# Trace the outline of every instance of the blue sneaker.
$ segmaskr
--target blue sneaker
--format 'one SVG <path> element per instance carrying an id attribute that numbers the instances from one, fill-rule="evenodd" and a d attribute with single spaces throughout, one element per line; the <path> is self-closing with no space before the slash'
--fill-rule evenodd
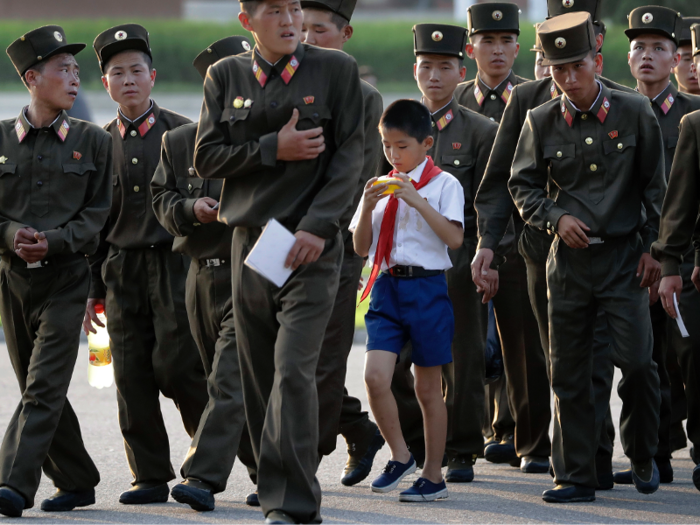
<path id="1" fill-rule="evenodd" d="M 398 485 L 404 477 L 417 471 L 417 465 L 412 454 L 409 461 L 404 464 L 397 461 L 389 461 L 383 470 L 381 475 L 374 480 L 371 484 L 371 489 L 373 492 L 386 493 L 396 489 Z"/>
<path id="2" fill-rule="evenodd" d="M 414 482 L 413 486 L 409 489 L 400 493 L 399 497 L 399 501 L 404 502 L 426 502 L 439 500 L 448 498 L 448 492 L 445 481 L 443 479 L 438 485 L 425 478 L 422 477 Z"/>

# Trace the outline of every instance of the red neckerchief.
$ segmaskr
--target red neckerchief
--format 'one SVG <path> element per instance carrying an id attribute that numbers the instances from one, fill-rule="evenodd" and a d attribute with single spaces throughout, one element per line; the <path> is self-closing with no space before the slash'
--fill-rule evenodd
<path id="1" fill-rule="evenodd" d="M 396 195 L 391 195 L 385 209 L 376 250 L 373 266 L 370 277 L 364 291 L 360 302 L 364 301 L 368 296 L 381 269 L 382 261 L 386 261 L 389 266 L 390 255 L 393 247 L 394 233 L 399 203 Z M 443 172 L 442 170 L 434 165 L 432 158 L 428 155 L 426 165 L 423 171 L 419 182 L 411 181 L 417 191 L 424 187 L 434 178 Z M 394 170 L 389 173 L 390 176 L 399 174 L 398 170 Z"/>

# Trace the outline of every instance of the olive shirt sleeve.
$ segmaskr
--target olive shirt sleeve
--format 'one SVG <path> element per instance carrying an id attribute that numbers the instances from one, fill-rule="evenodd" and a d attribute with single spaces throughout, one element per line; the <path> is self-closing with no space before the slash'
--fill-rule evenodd
<path id="1" fill-rule="evenodd" d="M 100 233 L 108 219 L 112 198 L 112 183 L 113 157 L 111 136 L 106 133 L 100 133 L 101 139 L 95 158 L 96 172 L 90 179 L 82 209 L 65 226 L 44 232 L 48 243 L 48 256 L 59 254 L 78 253 L 85 245 L 94 240 Z"/>
<path id="2" fill-rule="evenodd" d="M 16 222 L 0 214 L 0 240 L 2 244 L 0 248 L 9 252 L 14 252 L 14 238 L 18 230 L 30 227 L 27 225 Z"/>
<path id="3" fill-rule="evenodd" d="M 699 156 L 700 140 L 691 122 L 685 116 L 680 125 L 680 133 L 676 149 L 678 153 L 675 157 L 669 180 L 667 193 L 663 204 L 659 237 L 652 247 L 652 255 L 662 263 L 662 276 L 680 275 L 680 265 L 684 254 L 687 250 L 692 236 L 697 250 L 698 226 L 698 213 L 700 197 L 700 160 Z M 696 251 L 696 265 L 699 263 Z"/>
<path id="4" fill-rule="evenodd" d="M 177 188 L 177 177 L 173 167 L 172 158 L 173 145 L 170 140 L 170 133 L 166 132 L 163 136 L 161 151 L 161 160 L 155 171 L 151 184 L 151 190 L 153 198 L 153 207 L 156 217 L 163 227 L 171 234 L 178 237 L 185 237 L 194 231 L 197 220 L 193 208 L 197 199 L 184 197 Z"/>

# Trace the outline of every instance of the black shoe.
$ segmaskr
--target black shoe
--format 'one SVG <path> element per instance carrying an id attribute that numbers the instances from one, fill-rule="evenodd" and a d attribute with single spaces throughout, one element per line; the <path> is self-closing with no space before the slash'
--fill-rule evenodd
<path id="1" fill-rule="evenodd" d="M 24 497 L 14 490 L 8 487 L 2 487 L 0 490 L 0 514 L 10 517 L 21 517 L 26 503 Z"/>
<path id="2" fill-rule="evenodd" d="M 563 503 L 586 502 L 590 502 L 595 501 L 595 491 L 593 488 L 576 485 L 566 484 L 568 485 L 558 485 L 554 488 L 543 492 L 542 497 L 545 502 L 552 503 Z"/>
<path id="3" fill-rule="evenodd" d="M 613 474 L 613 478 L 614 484 L 623 485 L 629 485 L 633 484 L 632 473 L 632 469 L 627 469 Z"/>
<path id="4" fill-rule="evenodd" d="M 475 459 L 460 457 L 448 459 L 447 465 L 448 469 L 445 476 L 445 481 L 449 483 L 468 483 L 474 481 L 474 473 L 473 466 Z"/>
<path id="5" fill-rule="evenodd" d="M 95 504 L 95 490 L 93 489 L 86 491 L 74 492 L 64 491 L 59 489 L 56 493 L 49 498 L 42 501 L 41 506 L 41 511 L 54 512 L 64 512 L 71 511 L 77 507 L 84 507 Z"/>
<path id="6" fill-rule="evenodd" d="M 502 464 L 506 463 L 517 466 L 521 465 L 516 453 L 514 445 L 514 435 L 509 435 L 502 439 L 501 443 L 494 443 L 485 447 L 484 456 L 487 461 L 498 464 Z"/>
<path id="7" fill-rule="evenodd" d="M 660 483 L 665 484 L 671 484 L 674 480 L 674 474 L 670 459 L 655 459 L 656 464 L 659 471 Z"/>
<path id="8" fill-rule="evenodd" d="M 632 474 L 633 482 L 638 492 L 645 494 L 652 494 L 658 490 L 660 482 L 660 477 L 659 470 L 654 460 L 652 458 L 651 463 L 647 462 L 643 464 L 637 463 L 632 465 Z"/>
<path id="9" fill-rule="evenodd" d="M 545 457 L 529 456 L 524 456 L 521 460 L 520 466 L 520 470 L 524 473 L 529 473 L 527 474 L 535 473 L 540 474 L 549 472 L 550 464 L 549 458 Z"/>
<path id="10" fill-rule="evenodd" d="M 492 444 L 498 443 L 498 442 L 495 437 L 491 436 L 493 437 L 488 438 L 484 443 L 484 447 L 477 456 L 477 458 L 484 459 L 484 452 L 485 448 Z"/>
<path id="11" fill-rule="evenodd" d="M 614 476 L 612 470 L 603 472 L 598 471 L 597 476 L 598 486 L 596 490 L 606 491 L 614 489 Z"/>
<path id="12" fill-rule="evenodd" d="M 255 492 L 248 494 L 248 495 L 245 502 L 247 506 L 256 507 L 260 507 L 259 497 L 257 492 Z"/>
<path id="13" fill-rule="evenodd" d="M 265 524 L 293 524 L 297 523 L 291 516 L 284 512 L 280 510 L 273 510 L 268 513 L 266 517 Z"/>
<path id="14" fill-rule="evenodd" d="M 135 505 L 157 503 L 167 503 L 170 492 L 167 483 L 161 484 L 137 484 L 127 491 L 122 493 L 119 498 L 119 503 L 130 505 Z"/>
<path id="15" fill-rule="evenodd" d="M 200 482 L 196 483 L 191 483 L 187 479 L 185 482 L 175 485 L 171 492 L 172 497 L 179 503 L 188 505 L 194 510 L 200 512 L 206 512 L 215 510 L 215 499 L 212 491 L 205 488 L 205 484 Z"/>
<path id="16" fill-rule="evenodd" d="M 371 471 L 374 459 L 377 453 L 384 445 L 385 441 L 378 429 L 377 429 L 373 438 L 363 455 L 358 457 L 349 454 L 343 474 L 341 478 L 341 483 L 346 486 L 353 486 L 367 478 Z"/>
<path id="17" fill-rule="evenodd" d="M 694 484 L 697 489 L 700 490 L 700 465 L 696 465 L 693 471 L 692 478 Z"/>

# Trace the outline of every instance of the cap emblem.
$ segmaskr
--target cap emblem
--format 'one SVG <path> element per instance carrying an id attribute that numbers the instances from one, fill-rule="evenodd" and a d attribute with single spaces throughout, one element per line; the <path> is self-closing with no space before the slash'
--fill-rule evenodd
<path id="1" fill-rule="evenodd" d="M 128 35 L 127 34 L 125 31 L 121 30 L 115 34 L 115 38 L 117 41 L 121 41 L 126 39 Z"/>
<path id="2" fill-rule="evenodd" d="M 213 51 L 211 48 L 207 48 L 207 52 L 210 54 L 214 52 Z"/>
<path id="3" fill-rule="evenodd" d="M 244 50 L 249 51 L 251 48 L 250 43 L 249 45 L 248 41 L 243 40 L 241 43 L 241 47 L 242 46 Z"/>
<path id="4" fill-rule="evenodd" d="M 574 6 L 574 0 L 562 0 L 562 3 L 563 7 L 568 8 L 570 8 Z"/>
<path id="5" fill-rule="evenodd" d="M 645 24 L 650 24 L 654 19 L 653 15 L 650 13 L 645 13 L 642 17 L 642 22 Z"/>
<path id="6" fill-rule="evenodd" d="M 58 31 L 57 30 L 54 34 L 55 39 L 59 42 L 63 42 L 64 39 L 62 34 Z"/>
<path id="7" fill-rule="evenodd" d="M 503 13 L 499 10 L 497 10 L 492 13 L 492 17 L 494 20 L 499 21 L 503 19 Z"/>
<path id="8" fill-rule="evenodd" d="M 435 31 L 434 33 L 433 31 L 432 37 L 433 41 L 438 42 L 442 41 L 444 37 L 443 33 L 439 31 Z"/>
<path id="9" fill-rule="evenodd" d="M 566 39 L 562 38 L 564 37 L 560 37 L 555 40 L 555 46 L 560 49 L 562 49 L 566 47 L 567 43 Z"/>

